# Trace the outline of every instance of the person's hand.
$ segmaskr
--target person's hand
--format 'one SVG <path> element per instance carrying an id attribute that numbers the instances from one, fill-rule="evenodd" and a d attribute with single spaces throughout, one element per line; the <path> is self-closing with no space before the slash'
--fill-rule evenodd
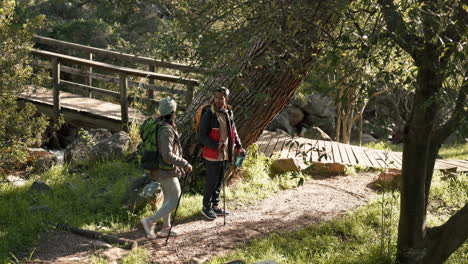
<path id="1" fill-rule="evenodd" d="M 187 164 L 184 168 L 184 172 L 187 174 L 191 173 L 193 169 L 191 164 Z"/>
<path id="2" fill-rule="evenodd" d="M 237 148 L 237 155 L 240 155 L 242 153 L 246 153 L 245 149 L 241 148 Z"/>

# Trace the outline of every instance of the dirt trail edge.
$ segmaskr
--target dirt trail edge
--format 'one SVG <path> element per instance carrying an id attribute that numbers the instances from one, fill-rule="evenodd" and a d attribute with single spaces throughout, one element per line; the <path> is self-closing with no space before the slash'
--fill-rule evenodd
<path id="1" fill-rule="evenodd" d="M 366 202 L 373 193 L 370 184 L 377 176 L 373 173 L 362 173 L 352 176 L 339 176 L 307 180 L 303 186 L 277 193 L 265 199 L 231 212 L 227 219 L 226 225 L 223 225 L 223 218 L 220 217 L 214 221 L 207 221 L 201 216 L 189 222 L 175 225 L 174 229 L 181 235 L 177 237 L 171 237 L 167 246 L 162 238 L 144 242 L 141 246 L 147 248 L 151 255 L 149 263 L 171 264 L 176 263 L 188 263 L 192 258 L 207 259 L 228 254 L 232 250 L 242 246 L 253 239 L 264 237 L 272 232 L 287 232 L 335 218 Z M 46 235 L 40 246 L 36 249 L 33 259 L 40 259 L 52 263 L 74 262 L 81 263 L 88 261 L 90 256 L 95 253 L 97 248 L 95 242 L 69 233 L 61 232 L 51 232 Z M 144 234 L 143 230 L 139 226 L 139 230 L 120 235 L 132 239 L 142 238 Z"/>

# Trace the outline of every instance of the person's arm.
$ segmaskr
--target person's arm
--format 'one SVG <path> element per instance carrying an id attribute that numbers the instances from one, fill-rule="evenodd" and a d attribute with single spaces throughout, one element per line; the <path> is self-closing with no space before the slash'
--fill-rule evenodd
<path id="1" fill-rule="evenodd" d="M 211 138 L 210 137 L 209 135 L 211 131 L 211 118 L 212 114 L 210 110 L 208 109 L 203 113 L 200 121 L 199 130 L 199 141 L 205 146 L 212 149 L 218 149 L 218 142 L 217 142 Z"/>
<path id="2" fill-rule="evenodd" d="M 158 134 L 158 140 L 161 157 L 162 157 L 163 161 L 169 164 L 173 164 L 181 168 L 185 168 L 188 164 L 189 165 L 188 161 L 181 157 L 176 157 L 173 153 L 172 147 L 175 140 L 175 134 L 172 130 L 172 129 L 166 126 L 162 128 L 161 128 Z"/>
<path id="3" fill-rule="evenodd" d="M 230 117 L 232 124 L 232 126 L 234 130 L 235 142 L 234 141 L 235 147 L 235 148 L 239 150 L 243 150 L 242 145 L 240 140 L 240 136 L 239 138 L 237 130 L 234 120 L 234 116 L 232 112 L 231 110 Z"/>

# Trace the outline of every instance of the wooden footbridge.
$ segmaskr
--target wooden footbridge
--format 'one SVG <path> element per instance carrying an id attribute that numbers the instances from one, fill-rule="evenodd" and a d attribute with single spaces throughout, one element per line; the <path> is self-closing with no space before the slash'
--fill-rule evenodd
<path id="1" fill-rule="evenodd" d="M 51 72 L 51 84 L 49 88 L 29 86 L 19 97 L 35 104 L 39 110 L 57 119 L 61 114 L 67 122 L 81 126 L 106 128 L 112 131 L 117 131 L 128 128 L 128 123 L 134 121 L 140 124 L 146 117 L 141 112 L 129 107 L 129 101 L 147 105 L 149 114 L 158 104 L 155 93 L 160 96 L 171 95 L 183 106 L 191 103 L 195 87 L 199 85 L 199 80 L 189 77 L 194 74 L 205 73 L 203 69 L 186 65 L 165 62 L 143 57 L 66 42 L 43 37 L 35 36 L 36 48 L 31 51 L 34 56 L 33 66 L 44 68 Z M 347 165 L 358 165 L 377 168 L 402 168 L 402 153 L 371 149 L 330 141 L 325 141 L 302 138 L 292 138 L 287 134 L 265 131 L 258 140 L 259 150 L 269 157 L 275 157 L 283 159 L 296 158 L 325 163 L 337 163 Z M 436 161 L 436 169 L 454 169 L 458 171 L 468 171 L 468 161 L 458 160 L 440 160 Z M 155 73 L 155 69 L 176 72 L 177 75 Z M 115 61 L 128 65 L 141 65 L 132 67 L 117 65 Z M 64 51 L 73 52 L 73 56 L 63 54 Z M 140 70 L 142 64 L 149 70 Z M 49 46 L 49 50 L 42 49 Z M 97 61 L 98 58 L 106 62 Z"/>
<path id="2" fill-rule="evenodd" d="M 298 137 L 292 138 L 289 134 L 267 131 L 264 132 L 257 142 L 260 152 L 271 158 L 284 159 L 290 159 L 294 158 L 300 160 L 305 159 L 309 161 L 324 163 L 337 163 L 345 165 L 359 165 L 364 167 L 381 168 L 390 168 L 401 169 L 402 163 L 402 153 L 368 148 L 331 141 L 316 140 Z M 436 159 L 435 169 L 442 170 L 450 170 L 458 172 L 468 172 L 468 160 L 450 160 Z"/>
<path id="3" fill-rule="evenodd" d="M 182 109 L 191 102 L 195 87 L 199 85 L 199 80 L 190 77 L 204 72 L 201 68 L 181 64 L 164 62 L 149 58 L 102 49 L 43 37 L 34 36 L 36 47 L 30 51 L 34 57 L 33 63 L 34 69 L 44 68 L 51 73 L 50 86 L 46 88 L 42 87 L 28 86 L 20 96 L 21 99 L 29 101 L 37 105 L 40 111 L 48 114 L 56 120 L 61 114 L 66 122 L 91 127 L 101 127 L 116 131 L 128 128 L 129 122 L 135 121 L 139 123 L 146 117 L 140 112 L 131 108 L 128 104 L 135 103 L 145 106 L 147 113 L 151 114 L 158 104 L 155 94 L 159 97 L 169 95 L 177 100 Z M 156 70 L 173 73 L 175 74 L 157 73 Z M 72 53 L 73 55 L 64 54 L 65 52 Z M 148 67 L 142 71 L 141 67 Z"/>

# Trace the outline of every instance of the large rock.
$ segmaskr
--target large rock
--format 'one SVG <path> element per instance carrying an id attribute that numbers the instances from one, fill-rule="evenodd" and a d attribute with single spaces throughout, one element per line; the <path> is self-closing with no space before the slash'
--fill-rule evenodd
<path id="1" fill-rule="evenodd" d="M 11 184 L 14 186 L 19 187 L 25 186 L 27 183 L 28 182 L 20 177 L 12 175 L 8 175 L 7 177 L 6 175 L 6 180 Z"/>
<path id="2" fill-rule="evenodd" d="M 318 127 L 312 127 L 310 128 L 305 130 L 301 136 L 312 139 L 322 140 L 331 141 L 332 139 L 322 130 Z"/>
<path id="3" fill-rule="evenodd" d="M 272 162 L 271 167 L 272 171 L 276 172 L 277 173 L 294 172 L 298 172 L 306 168 L 306 167 L 302 161 L 298 158 L 288 158 L 286 159 L 277 159 Z"/>
<path id="4" fill-rule="evenodd" d="M 121 155 L 128 150 L 130 143 L 130 137 L 126 132 L 122 131 L 112 135 L 108 130 L 102 129 L 93 129 L 88 132 L 82 133 L 81 137 L 77 139 L 77 140 L 66 148 L 64 155 L 65 162 L 70 163 L 79 163 L 86 160 L 107 160 L 115 158 Z"/>
<path id="5" fill-rule="evenodd" d="M 34 181 L 29 190 L 29 192 L 34 193 L 41 193 L 48 192 L 52 191 L 52 188 L 50 187 L 45 183 L 41 181 L 35 180 L 37 181 Z"/>
<path id="6" fill-rule="evenodd" d="M 75 139 L 73 143 L 67 146 L 65 150 L 64 157 L 64 161 L 67 163 L 77 162 L 81 161 L 88 160 L 93 148 L 98 142 L 111 137 L 112 136 L 111 132 L 105 129 L 92 129 L 88 131 L 78 132 L 79 137 Z"/>
<path id="7" fill-rule="evenodd" d="M 390 168 L 388 169 L 378 175 L 377 183 L 385 187 L 395 188 L 400 187 L 401 181 L 401 170 L 397 169 Z"/>
<path id="8" fill-rule="evenodd" d="M 302 122 L 307 126 L 315 126 L 319 127 L 327 133 L 329 134 L 333 134 L 335 126 L 336 108 L 335 104 L 332 98 L 318 94 L 314 94 L 309 96 L 303 100 L 299 99 L 294 99 L 292 104 L 300 108 L 305 114 L 304 118 Z"/>
<path id="9" fill-rule="evenodd" d="M 287 112 L 288 111 L 282 111 L 274 118 L 268 127 L 268 130 L 272 131 L 281 130 L 291 135 L 293 135 L 295 131 L 294 129 L 291 125 L 289 121 L 289 116 Z"/>
<path id="10" fill-rule="evenodd" d="M 304 172 L 310 175 L 318 174 L 321 175 L 344 175 L 346 171 L 346 166 L 342 164 L 338 163 L 326 163 L 312 162 L 312 165 L 305 169 Z"/>
<path id="11" fill-rule="evenodd" d="M 296 106 L 290 105 L 284 110 L 288 113 L 289 124 L 294 127 L 301 123 L 305 116 L 302 110 Z"/>
<path id="12" fill-rule="evenodd" d="M 145 175 L 134 180 L 129 188 L 125 194 L 123 200 L 123 206 L 129 210 L 133 212 L 137 212 L 144 208 L 149 202 L 154 210 L 162 199 L 161 187 L 159 183 L 154 181 L 146 175 Z"/>
<path id="13" fill-rule="evenodd" d="M 120 132 L 113 134 L 111 137 L 104 139 L 95 145 L 92 150 L 93 155 L 93 159 L 98 160 L 108 160 L 122 155 L 126 151 L 128 150 L 130 143 L 130 138 L 128 134 L 124 131 L 120 131 Z"/>
<path id="14" fill-rule="evenodd" d="M 362 134 L 362 138 L 361 140 L 363 145 L 370 143 L 375 143 L 379 141 L 375 139 L 372 135 L 366 134 Z"/>
<path id="15" fill-rule="evenodd" d="M 29 163 L 32 167 L 33 172 L 40 173 L 45 171 L 49 169 L 58 163 L 58 158 L 52 153 L 44 149 L 40 148 L 32 148 L 28 149 L 28 157 Z"/>

